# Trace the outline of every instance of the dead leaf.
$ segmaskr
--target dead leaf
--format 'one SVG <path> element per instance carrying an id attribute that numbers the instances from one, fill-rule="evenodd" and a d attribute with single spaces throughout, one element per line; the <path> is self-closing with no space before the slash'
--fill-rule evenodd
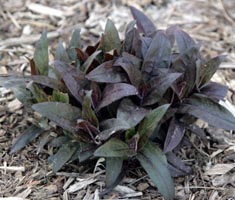
<path id="1" fill-rule="evenodd" d="M 206 170 L 205 175 L 220 175 L 225 174 L 231 170 L 235 167 L 235 163 L 231 164 L 217 164 L 211 167 L 210 169 Z"/>

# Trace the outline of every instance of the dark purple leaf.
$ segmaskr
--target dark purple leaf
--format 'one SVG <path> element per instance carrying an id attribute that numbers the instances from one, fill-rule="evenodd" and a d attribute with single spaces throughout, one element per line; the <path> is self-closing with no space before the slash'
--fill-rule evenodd
<path id="1" fill-rule="evenodd" d="M 94 152 L 94 156 L 101 157 L 117 157 L 126 158 L 131 156 L 135 154 L 136 153 L 132 151 L 126 143 L 120 140 L 115 138 L 112 138 L 106 142 L 101 146 Z"/>
<path id="2" fill-rule="evenodd" d="M 142 69 L 147 72 L 150 73 L 155 69 L 153 68 L 168 68 L 170 64 L 171 48 L 171 44 L 168 38 L 164 32 L 163 31 L 159 31 L 152 40 L 152 41 L 148 49 L 144 58 L 143 67 Z"/>
<path id="3" fill-rule="evenodd" d="M 131 52 L 133 39 L 134 33 L 134 31 L 135 21 L 133 21 L 131 22 L 127 25 L 125 34 L 125 38 L 123 42 L 123 50 L 126 52 Z"/>
<path id="4" fill-rule="evenodd" d="M 122 56 L 135 66 L 138 70 L 139 69 L 141 68 L 142 60 L 139 58 L 133 55 L 126 52 L 124 52 L 123 51 Z"/>
<path id="5" fill-rule="evenodd" d="M 170 105 L 171 104 L 166 104 L 161 106 L 160 106 L 156 108 L 148 113 L 140 124 L 139 123 L 138 129 L 139 137 L 140 135 L 139 146 L 141 148 L 145 147 L 144 146 L 147 142 L 149 138 L 157 126 L 159 121 L 162 119 L 168 109 Z"/>
<path id="6" fill-rule="evenodd" d="M 200 89 L 200 93 L 201 93 L 211 98 L 217 100 L 215 101 L 223 100 L 225 97 L 227 93 L 228 89 L 228 87 L 224 85 L 214 82 L 209 82 Z"/>
<path id="7" fill-rule="evenodd" d="M 183 126 L 178 123 L 177 124 L 174 118 L 173 118 L 170 123 L 167 133 L 164 145 L 164 153 L 165 153 L 172 151 L 175 147 L 179 146 L 178 145 L 181 141 L 184 135 L 185 129 Z"/>
<path id="8" fill-rule="evenodd" d="M 121 119 L 117 118 L 111 118 L 113 119 L 108 119 L 100 123 L 100 130 L 102 131 L 97 137 L 97 139 L 104 141 L 106 140 L 112 135 L 120 131 L 123 131 L 128 129 L 132 127 L 125 121 Z"/>
<path id="9" fill-rule="evenodd" d="M 150 178 L 157 187 L 159 191 L 164 197 L 165 199 L 169 200 L 173 200 L 174 198 L 174 185 L 170 173 L 168 169 L 168 165 L 165 156 L 159 147 L 153 143 L 148 142 L 142 150 L 137 154 L 137 158 L 142 166 L 148 174 Z"/>
<path id="10" fill-rule="evenodd" d="M 152 41 L 152 38 L 148 37 L 141 37 L 142 44 L 141 47 L 142 56 L 144 59 L 149 48 Z"/>
<path id="11" fill-rule="evenodd" d="M 138 95 L 138 90 L 133 86 L 129 84 L 123 83 L 113 83 L 115 84 L 110 84 L 106 86 L 103 93 L 103 97 L 99 105 L 98 110 L 99 110 L 104 107 L 108 105 L 109 105 L 115 101 L 116 101 L 124 97 L 135 95 Z"/>
<path id="12" fill-rule="evenodd" d="M 211 59 L 201 64 L 201 66 L 199 68 L 199 73 L 200 85 L 203 85 L 207 83 L 212 77 L 217 70 L 222 61 L 225 59 L 225 56 L 221 55 L 223 56 L 218 56 Z"/>
<path id="13" fill-rule="evenodd" d="M 97 51 L 95 51 L 92 55 L 91 54 L 83 64 L 81 67 L 81 71 L 84 71 L 86 73 L 90 71 L 90 67 L 95 59 L 101 52 L 101 50 Z"/>
<path id="14" fill-rule="evenodd" d="M 101 91 L 99 85 L 95 82 L 91 82 L 90 89 L 92 90 L 92 94 L 91 96 L 92 100 L 91 104 L 92 102 L 92 106 L 94 110 L 96 110 L 98 106 L 99 101 L 100 102 L 102 94 L 101 95 Z"/>
<path id="15" fill-rule="evenodd" d="M 82 132 L 80 132 L 80 136 L 84 137 L 82 138 L 86 140 L 88 139 L 92 139 L 94 143 L 95 142 L 96 142 L 95 138 L 100 132 L 97 128 L 88 121 L 82 120 L 78 119 L 80 120 L 77 120 L 77 124 L 76 128 L 78 129 L 78 133 L 80 129 L 81 130 L 86 134 L 82 134 Z"/>
<path id="16" fill-rule="evenodd" d="M 195 46 L 196 43 L 195 42 L 187 33 L 179 29 L 176 29 L 174 32 L 175 39 L 177 43 L 178 48 L 180 53 L 183 53 L 194 46 Z"/>
<path id="17" fill-rule="evenodd" d="M 127 80 L 127 79 L 124 73 L 120 71 L 120 68 L 116 66 L 113 65 L 113 61 L 111 60 L 112 61 L 107 61 L 103 63 L 93 70 L 88 74 L 86 76 L 87 79 L 93 81 L 98 82 L 113 83 L 126 82 Z"/>
<path id="18" fill-rule="evenodd" d="M 147 35 L 152 33 L 156 31 L 156 28 L 150 19 L 140 11 L 137 9 L 131 6 L 130 5 L 130 9 L 133 16 L 136 21 L 138 29 L 141 33 L 143 33 Z"/>
<path id="19" fill-rule="evenodd" d="M 117 111 L 117 118 L 121 119 L 130 125 L 130 127 L 133 127 L 137 125 L 146 115 L 149 111 L 149 110 L 139 107 L 133 103 L 130 99 L 124 99 L 120 104 Z"/>
<path id="20" fill-rule="evenodd" d="M 69 104 L 57 102 L 44 102 L 42 103 L 34 104 L 32 107 L 34 110 L 55 123 L 59 126 L 71 132 L 74 132 L 77 119 L 81 118 L 81 111 L 79 108 L 72 106 Z"/>
<path id="21" fill-rule="evenodd" d="M 112 21 L 108 19 L 105 27 L 104 38 L 104 52 L 108 52 L 114 49 L 116 49 L 119 54 L 121 47 L 121 43 L 118 32 Z"/>
<path id="22" fill-rule="evenodd" d="M 82 103 L 82 99 L 84 95 L 84 91 L 83 90 L 88 83 L 88 82 L 85 78 L 84 74 L 82 72 L 78 72 L 75 68 L 70 65 L 60 61 L 54 61 L 54 65 L 61 75 L 65 83 L 65 84 L 71 93 L 76 99 L 78 102 Z"/>
<path id="23" fill-rule="evenodd" d="M 196 135 L 201 139 L 206 142 L 207 141 L 206 134 L 203 129 L 198 126 L 194 124 L 190 124 L 192 125 L 183 125 L 186 127 L 184 128 L 190 131 Z"/>
<path id="24" fill-rule="evenodd" d="M 182 160 L 177 157 L 174 153 L 170 152 L 169 151 L 166 155 L 168 163 L 168 164 L 170 167 L 170 169 L 173 169 L 175 173 L 171 175 L 173 175 L 173 177 L 174 177 L 190 174 L 192 170 L 191 169 L 191 168 L 185 165 L 182 161 Z"/>
<path id="25" fill-rule="evenodd" d="M 124 70 L 127 74 L 131 83 L 136 87 L 138 88 L 139 85 L 141 81 L 141 74 L 140 70 L 127 59 L 123 57 L 118 58 L 115 62 L 114 65 L 115 66 L 119 66 L 124 69 Z"/>
<path id="26" fill-rule="evenodd" d="M 182 76 L 182 81 L 178 83 L 175 89 L 175 90 L 180 98 L 181 98 L 190 94 L 196 83 L 196 69 L 196 61 L 198 58 L 199 54 L 198 47 L 194 46 L 190 48 L 182 54 L 178 55 L 172 64 L 172 68 L 178 72 L 180 72 L 184 73 L 183 78 Z"/>
<path id="27" fill-rule="evenodd" d="M 76 48 L 77 56 L 80 61 L 80 62 L 84 63 L 87 59 L 89 57 L 87 53 L 82 51 L 80 48 Z"/>
<path id="28" fill-rule="evenodd" d="M 59 81 L 55 79 L 51 78 L 47 76 L 37 75 L 33 75 L 35 76 L 31 76 L 31 78 L 35 83 L 45 86 L 50 87 L 50 88 L 58 90 L 62 92 L 66 92 L 66 89 L 64 85 Z"/>
<path id="29" fill-rule="evenodd" d="M 210 99 L 204 96 L 200 95 L 194 95 L 190 98 L 185 100 L 181 105 L 179 109 L 180 114 L 181 113 L 186 113 L 194 116 L 203 120 L 216 127 L 225 129 L 226 130 L 235 130 L 235 118 L 226 108 Z"/>
<path id="30" fill-rule="evenodd" d="M 164 94 L 167 90 L 167 89 L 171 87 L 171 85 L 183 74 L 179 73 L 171 73 L 167 72 L 169 73 L 158 74 L 160 75 L 152 79 L 149 83 L 150 87 L 150 91 L 149 93 L 144 99 L 143 105 L 151 105 L 157 102 L 162 98 Z"/>

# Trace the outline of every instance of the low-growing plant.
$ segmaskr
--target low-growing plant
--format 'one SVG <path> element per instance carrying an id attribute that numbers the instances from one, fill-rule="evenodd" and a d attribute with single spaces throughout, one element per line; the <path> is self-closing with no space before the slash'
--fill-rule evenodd
<path id="1" fill-rule="evenodd" d="M 17 98 L 27 106 L 32 105 L 32 109 L 41 115 L 39 122 L 29 127 L 16 141 L 12 147 L 11 153 L 18 151 L 45 131 L 56 133 L 56 137 L 41 141 L 40 145 L 43 146 L 48 143 L 54 147 L 54 154 L 49 157 L 49 161 L 54 172 L 60 170 L 66 163 L 78 160 L 80 165 L 87 164 L 85 161 L 104 157 L 106 164 L 106 193 L 119 184 L 125 174 L 126 167 L 136 159 L 142 166 L 165 199 L 170 200 L 174 198 L 174 185 L 171 177 L 180 176 L 190 173 L 190 168 L 183 163 L 175 154 L 187 141 L 185 132 L 189 131 L 201 137 L 206 137 L 203 131 L 194 122 L 199 118 L 213 126 L 229 130 L 235 130 L 235 117 L 218 102 L 223 101 L 227 91 L 227 87 L 210 81 L 225 56 L 220 56 L 210 59 L 205 59 L 200 53 L 200 46 L 185 32 L 174 26 L 164 30 L 157 30 L 151 21 L 142 13 L 131 6 L 131 11 L 135 21 L 130 22 L 127 26 L 124 41 L 120 40 L 118 32 L 111 20 L 107 21 L 104 33 L 95 45 L 82 48 L 80 44 L 80 35 L 79 30 L 75 30 L 66 49 L 60 42 L 56 49 L 53 62 L 49 64 L 48 53 L 48 43 L 45 31 L 37 44 L 33 59 L 30 60 L 31 76 L 23 77 L 6 77 L 3 85 L 13 89 Z"/>

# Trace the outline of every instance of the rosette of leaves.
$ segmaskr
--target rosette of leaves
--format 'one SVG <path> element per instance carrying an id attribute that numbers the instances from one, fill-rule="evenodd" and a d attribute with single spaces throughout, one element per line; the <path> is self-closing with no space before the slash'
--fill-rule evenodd
<path id="1" fill-rule="evenodd" d="M 60 42 L 56 49 L 53 62 L 49 64 L 48 53 L 48 43 L 45 31 L 37 44 L 33 59 L 30 60 L 31 76 L 25 77 L 5 77 L 3 85 L 12 89 L 20 100 L 42 116 L 42 120 L 28 128 L 13 145 L 11 153 L 18 151 L 39 135 L 43 133 L 55 132 L 57 137 L 41 141 L 40 145 L 42 146 L 48 143 L 54 147 L 54 154 L 48 158 L 54 172 L 60 170 L 66 163 L 78 160 L 81 166 L 85 161 L 104 157 L 106 162 L 106 188 L 105 192 L 109 191 L 121 181 L 130 162 L 136 159 L 147 173 L 162 195 L 169 200 L 174 198 L 174 185 L 171 177 L 184 175 L 190 173 L 190 169 L 174 154 L 188 141 L 184 133 L 190 131 L 204 138 L 204 132 L 193 123 L 199 118 L 213 126 L 229 130 L 235 130 L 235 117 L 220 104 L 227 92 L 227 87 L 210 81 L 225 56 L 220 56 L 210 59 L 205 59 L 200 53 L 200 46 L 185 32 L 174 26 L 164 30 L 157 30 L 151 21 L 142 13 L 131 6 L 131 11 L 135 20 L 127 25 L 124 41 L 120 41 L 118 32 L 112 21 L 108 20 L 103 34 L 95 45 L 81 48 L 79 30 L 74 31 L 72 38 L 66 49 Z"/>

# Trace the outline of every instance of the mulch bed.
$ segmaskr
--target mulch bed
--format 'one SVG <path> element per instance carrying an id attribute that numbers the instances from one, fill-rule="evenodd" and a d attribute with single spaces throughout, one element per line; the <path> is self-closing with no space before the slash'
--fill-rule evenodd
<path id="1" fill-rule="evenodd" d="M 163 29 L 176 23 L 198 41 L 202 43 L 202 51 L 207 56 L 211 57 L 220 54 L 226 54 L 227 58 L 213 79 L 230 87 L 226 105 L 230 107 L 231 112 L 235 113 L 233 103 L 235 103 L 235 28 L 235 16 L 234 11 L 235 1 L 229 0 L 216 0 L 212 1 L 204 0 L 195 1 L 177 0 L 126 0 L 112 1 L 76 0 L 56 1 L 42 0 L 35 1 L 17 0 L 1 1 L 0 14 L 0 77 L 8 72 L 21 73 L 26 73 L 30 70 L 27 58 L 33 57 L 34 45 L 43 30 L 47 28 L 51 49 L 54 49 L 59 41 L 67 43 L 72 31 L 76 28 L 81 28 L 81 36 L 83 44 L 94 43 L 103 30 L 107 18 L 113 20 L 122 37 L 127 23 L 132 20 L 129 10 L 128 5 L 134 6 L 144 11 L 155 23 L 159 29 Z M 38 141 L 33 142 L 25 149 L 16 154 L 9 154 L 11 146 L 17 136 L 19 136 L 26 127 L 33 122 L 36 116 L 15 99 L 11 91 L 0 87 L 0 197 L 10 197 L 14 200 L 31 199 L 48 199 L 53 200 L 82 199 L 86 200 L 93 199 L 99 199 L 99 193 L 104 187 L 105 171 L 101 161 L 97 162 L 95 168 L 84 169 L 72 162 L 54 175 L 46 159 L 50 154 L 50 148 L 44 148 L 38 154 Z M 233 132 L 228 132 L 208 126 L 204 123 L 198 120 L 199 125 L 205 128 L 207 135 L 208 141 L 202 141 L 194 135 L 188 135 L 193 146 L 182 149 L 179 154 L 186 164 L 192 167 L 193 172 L 190 176 L 175 178 L 176 199 L 195 200 L 235 199 L 235 137 Z M 163 199 L 148 177 L 141 169 L 137 169 L 133 166 L 128 171 L 127 175 L 117 188 L 101 199 Z"/>

